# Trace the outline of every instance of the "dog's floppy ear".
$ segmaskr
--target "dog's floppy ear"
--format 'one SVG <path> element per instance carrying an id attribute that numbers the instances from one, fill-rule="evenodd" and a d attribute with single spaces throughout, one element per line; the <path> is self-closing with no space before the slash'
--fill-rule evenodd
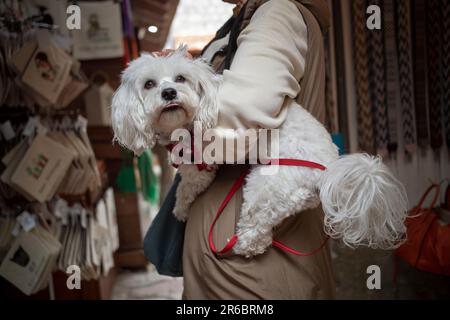
<path id="1" fill-rule="evenodd" d="M 113 96 L 112 102 L 111 113 L 112 126 L 114 133 L 114 141 L 115 141 L 139 155 L 146 149 L 155 145 L 155 136 L 153 130 L 150 128 L 146 127 L 146 116 L 143 104 L 140 101 L 134 87 L 124 80 Z"/>
<path id="2" fill-rule="evenodd" d="M 197 112 L 196 119 L 201 122 L 206 129 L 215 127 L 217 123 L 218 112 L 216 102 L 216 96 L 217 92 L 220 82 L 220 77 L 215 74 L 213 70 L 206 61 L 200 58 L 193 61 L 195 67 L 199 88 L 200 96 L 200 100 L 199 107 Z"/>

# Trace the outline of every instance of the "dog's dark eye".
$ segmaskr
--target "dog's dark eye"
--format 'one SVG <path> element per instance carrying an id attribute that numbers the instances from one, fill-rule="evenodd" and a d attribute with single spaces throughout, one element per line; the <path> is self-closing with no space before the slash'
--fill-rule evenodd
<path id="1" fill-rule="evenodd" d="M 183 75 L 178 75 L 177 77 L 176 75 L 175 82 L 181 82 L 181 83 L 186 81 L 185 77 L 181 76 Z"/>
<path id="2" fill-rule="evenodd" d="M 149 89 L 153 88 L 156 84 L 155 85 L 155 81 L 151 80 L 149 80 L 145 82 L 144 87 L 145 89 Z"/>

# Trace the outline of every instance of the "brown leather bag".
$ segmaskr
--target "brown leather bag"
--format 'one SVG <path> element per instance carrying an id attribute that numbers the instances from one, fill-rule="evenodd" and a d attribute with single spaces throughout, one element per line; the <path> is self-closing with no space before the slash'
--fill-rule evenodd
<path id="1" fill-rule="evenodd" d="M 397 249 L 395 254 L 416 268 L 420 270 L 437 274 L 450 276 L 450 224 L 446 224 L 439 220 L 439 216 L 434 208 L 440 197 L 440 185 L 434 183 L 426 191 L 416 207 L 411 210 L 410 215 L 406 222 L 407 228 L 407 242 Z M 442 209 L 450 211 L 450 185 L 446 192 L 446 199 Z M 430 206 L 426 208 L 422 207 L 425 201 L 434 189 L 435 194 Z"/>

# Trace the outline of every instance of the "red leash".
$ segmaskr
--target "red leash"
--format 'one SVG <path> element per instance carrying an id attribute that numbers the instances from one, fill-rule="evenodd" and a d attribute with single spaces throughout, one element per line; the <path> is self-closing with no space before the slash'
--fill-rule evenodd
<path id="1" fill-rule="evenodd" d="M 236 233 L 232 236 L 223 249 L 219 251 L 216 247 L 213 240 L 213 230 L 216 223 L 227 205 L 234 195 L 241 187 L 244 183 L 245 177 L 248 175 L 249 171 L 248 169 L 242 173 L 234 183 L 220 206 L 210 227 L 208 239 L 211 251 L 216 255 L 222 255 L 232 250 L 238 239 Z M 269 165 L 299 166 L 314 168 L 312 169 L 327 170 L 324 166 L 314 162 L 304 160 L 288 159 L 279 159 L 270 161 Z M 325 246 L 329 238 L 327 237 L 323 243 L 317 248 L 310 252 L 305 253 L 291 248 L 284 244 L 274 239 L 273 238 L 272 245 L 282 250 L 292 254 L 305 257 L 314 255 Z"/>

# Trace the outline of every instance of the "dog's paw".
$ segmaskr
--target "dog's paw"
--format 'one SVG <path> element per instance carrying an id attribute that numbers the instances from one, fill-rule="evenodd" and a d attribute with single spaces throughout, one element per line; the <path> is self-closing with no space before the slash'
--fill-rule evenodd
<path id="1" fill-rule="evenodd" d="M 248 230 L 240 229 L 237 233 L 238 240 L 233 248 L 234 253 L 240 255 L 244 256 L 248 258 L 258 255 L 263 254 L 272 243 L 272 236 L 271 232 L 265 233 L 260 233 L 254 230 Z"/>
<path id="2" fill-rule="evenodd" d="M 182 222 L 186 222 L 186 221 L 188 217 L 188 212 L 187 208 L 177 207 L 175 207 L 173 211 L 173 213 L 177 220 L 181 221 Z"/>

